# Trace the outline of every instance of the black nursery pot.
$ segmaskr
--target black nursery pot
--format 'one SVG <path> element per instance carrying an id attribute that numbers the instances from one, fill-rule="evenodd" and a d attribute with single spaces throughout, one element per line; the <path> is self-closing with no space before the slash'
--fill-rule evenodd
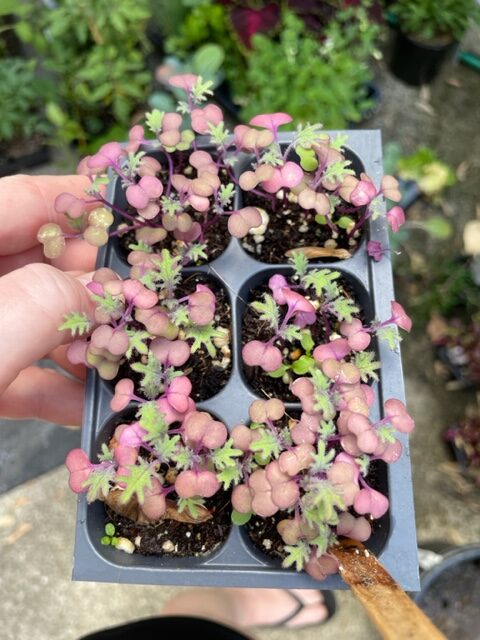
<path id="1" fill-rule="evenodd" d="M 390 70 L 396 77 L 409 85 L 420 86 L 432 82 L 438 74 L 445 60 L 452 56 L 457 46 L 457 42 L 453 41 L 445 44 L 431 44 L 416 40 L 405 34 L 401 30 L 396 29 L 393 47 L 390 62 Z"/>
<path id="2" fill-rule="evenodd" d="M 305 573 L 282 568 L 280 561 L 270 558 L 253 545 L 244 529 L 232 525 L 227 540 L 209 555 L 195 558 L 175 558 L 160 556 L 129 555 L 100 544 L 106 520 L 105 507 L 100 501 L 88 506 L 82 494 L 78 502 L 73 578 L 77 580 L 147 584 L 195 585 L 289 588 L 318 588 L 320 584 Z M 232 371 L 227 385 L 214 396 L 197 404 L 198 409 L 210 412 L 225 423 L 229 431 L 235 424 L 248 422 L 248 407 L 257 397 L 244 375 L 241 357 L 242 319 L 250 291 L 265 281 L 275 272 L 286 274 L 293 272 L 287 263 L 271 265 L 258 261 L 246 253 L 237 239 L 231 239 L 226 249 L 218 258 L 201 267 L 185 267 L 185 273 L 202 272 L 226 288 L 231 309 L 232 353 Z M 374 533 L 367 544 L 403 588 L 414 592 L 419 586 L 410 461 L 407 437 L 400 434 L 404 450 L 401 460 L 392 465 L 380 465 L 376 475 L 376 486 L 387 495 L 390 501 L 390 511 L 374 526 Z M 369 259 L 366 253 L 367 238 L 388 244 L 388 234 L 384 218 L 371 223 L 356 253 L 348 260 L 310 263 L 312 267 L 336 268 L 350 284 L 368 319 L 390 317 L 390 303 L 394 298 L 391 265 L 387 258 L 378 263 Z M 110 432 L 115 416 L 109 408 L 113 386 L 103 382 L 93 370 L 88 373 L 82 440 L 82 447 L 93 461 Z M 393 397 L 405 400 L 400 353 L 391 351 L 383 342 L 378 347 L 378 356 L 382 364 L 372 416 L 376 420 L 382 417 L 383 401 Z M 348 131 L 348 148 L 360 170 L 367 172 L 377 185 L 383 176 L 380 131 Z M 109 266 L 125 278 L 130 270 L 118 243 L 111 242 L 100 250 L 97 267 Z M 336 589 L 348 588 L 338 574 L 321 583 L 321 588 Z M 120 204 L 124 196 L 119 180 L 110 184 L 110 195 Z M 287 403 L 289 411 L 301 410 L 299 404 Z M 289 143 L 291 134 L 282 134 L 280 143 Z M 241 192 L 235 196 L 235 208 L 241 207 Z"/>
<path id="3" fill-rule="evenodd" d="M 421 590 L 414 598 L 419 606 L 442 632 L 449 638 L 458 638 L 464 640 L 477 640 L 480 627 L 480 545 L 469 545 L 451 550 L 438 556 L 438 562 L 430 569 L 421 574 Z"/>

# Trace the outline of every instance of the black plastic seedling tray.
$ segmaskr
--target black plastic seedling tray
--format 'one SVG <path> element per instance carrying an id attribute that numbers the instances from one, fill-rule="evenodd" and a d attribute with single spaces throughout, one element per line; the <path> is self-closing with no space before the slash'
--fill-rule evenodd
<path id="1" fill-rule="evenodd" d="M 105 507 L 100 501 L 88 506 L 83 495 L 79 498 L 73 576 L 75 580 L 150 584 L 301 588 L 319 588 L 319 583 L 306 574 L 282 568 L 280 562 L 270 558 L 254 547 L 243 529 L 233 525 L 226 542 L 207 556 L 192 558 L 130 555 L 100 544 L 105 524 Z M 252 289 L 264 282 L 274 273 L 292 273 L 289 264 L 274 265 L 262 263 L 247 254 L 238 240 L 232 238 L 223 254 L 205 266 L 184 268 L 186 273 L 201 272 L 216 280 L 226 289 L 231 307 L 232 351 L 233 366 L 229 382 L 216 396 L 197 404 L 198 409 L 209 411 L 231 428 L 236 424 L 248 421 L 248 407 L 257 396 L 250 387 L 242 370 L 241 349 L 241 329 L 242 317 Z M 419 584 L 410 458 L 407 438 L 400 434 L 404 450 L 401 459 L 393 465 L 380 464 L 376 473 L 376 485 L 390 500 L 390 510 L 375 526 L 373 535 L 366 545 L 377 555 L 386 568 L 405 590 L 418 590 Z M 336 268 L 350 282 L 364 311 L 367 320 L 390 318 L 390 303 L 394 298 L 391 264 L 387 256 L 379 262 L 369 259 L 366 252 L 368 238 L 388 245 L 388 234 L 385 218 L 369 222 L 369 228 L 355 254 L 348 261 L 332 260 L 311 263 L 312 267 Z M 119 416 L 112 413 L 109 405 L 113 393 L 112 384 L 101 380 L 95 371 L 88 374 L 82 441 L 82 447 L 94 461 L 102 443 L 110 436 Z M 378 185 L 383 174 L 380 131 L 348 131 L 348 155 L 357 171 L 365 171 Z M 400 353 L 391 351 L 385 343 L 379 343 L 377 349 L 382 365 L 372 417 L 380 420 L 384 401 L 392 397 L 405 400 Z M 99 251 L 97 267 L 109 266 L 125 278 L 129 272 L 129 267 L 117 243 L 113 241 Z M 126 202 L 119 181 L 111 181 L 109 194 L 120 207 Z M 343 589 L 347 586 L 338 574 L 321 583 L 322 588 Z M 242 206 L 240 191 L 236 195 L 235 209 Z M 290 134 L 282 134 L 281 143 L 288 143 Z M 289 410 L 299 409 L 299 404 L 287 403 Z"/>

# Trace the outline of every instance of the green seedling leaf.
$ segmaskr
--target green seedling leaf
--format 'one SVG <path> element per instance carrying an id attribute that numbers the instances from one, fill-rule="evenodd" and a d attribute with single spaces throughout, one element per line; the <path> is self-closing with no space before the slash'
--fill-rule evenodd
<path id="1" fill-rule="evenodd" d="M 59 331 L 70 330 L 73 338 L 77 334 L 81 336 L 90 331 L 92 324 L 86 313 L 71 312 L 64 315 L 65 320 L 58 328 Z"/>
<path id="2" fill-rule="evenodd" d="M 232 523 L 238 526 L 242 526 L 246 524 L 251 518 L 253 514 L 251 513 L 241 513 L 235 510 L 233 510 L 231 516 Z"/>

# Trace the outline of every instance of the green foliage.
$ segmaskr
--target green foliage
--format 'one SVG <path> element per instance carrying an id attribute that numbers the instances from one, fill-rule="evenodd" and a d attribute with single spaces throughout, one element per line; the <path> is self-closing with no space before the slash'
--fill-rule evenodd
<path id="1" fill-rule="evenodd" d="M 343 181 L 347 175 L 354 175 L 355 171 L 349 168 L 351 161 L 347 160 L 340 160 L 331 163 L 327 166 L 323 174 L 323 179 L 333 182 L 343 182 Z"/>
<path id="2" fill-rule="evenodd" d="M 397 0 L 389 8 L 397 19 L 403 32 L 424 40 L 430 40 L 450 38 L 460 40 L 464 33 L 470 20 L 480 21 L 480 9 L 476 0 L 421 0 Z"/>
<path id="3" fill-rule="evenodd" d="M 81 336 L 90 331 L 92 324 L 86 313 L 70 312 L 64 315 L 65 320 L 58 328 L 59 331 L 66 330 L 70 330 L 73 338 L 77 334 Z"/>
<path id="4" fill-rule="evenodd" d="M 297 326 L 292 324 L 288 325 L 279 333 L 282 338 L 288 342 L 300 341 L 302 337 L 302 330 Z"/>
<path id="5" fill-rule="evenodd" d="M 277 458 L 280 454 L 281 449 L 280 444 L 277 438 L 270 429 L 260 428 L 258 431 L 261 437 L 251 442 L 249 447 L 252 452 L 260 454 L 262 458 L 266 461 L 270 460 L 273 457 Z"/>
<path id="6" fill-rule="evenodd" d="M 354 301 L 347 297 L 339 296 L 334 300 L 329 303 L 329 309 L 340 321 L 344 321 L 351 322 L 355 314 L 359 312 L 359 308 Z"/>
<path id="7" fill-rule="evenodd" d="M 118 543 L 118 539 L 115 535 L 116 532 L 113 523 L 107 523 L 104 530 L 106 535 L 102 537 L 100 541 L 102 545 L 108 546 L 109 545 L 114 546 Z"/>
<path id="8" fill-rule="evenodd" d="M 327 451 L 327 445 L 324 440 L 320 439 L 317 445 L 317 452 L 313 456 L 313 463 L 310 470 L 314 473 L 327 471 L 332 464 L 336 454 L 334 447 Z"/>
<path id="9" fill-rule="evenodd" d="M 113 10 L 110 0 L 60 0 L 53 6 L 34 0 L 29 0 L 26 5 L 29 11 L 16 26 L 17 33 L 22 40 L 32 46 L 43 59 L 45 68 L 55 74 L 55 80 L 47 110 L 47 115 L 58 130 L 58 137 L 63 143 L 73 141 L 85 145 L 86 141 L 103 133 L 107 124 L 115 122 L 127 131 L 133 111 L 143 102 L 150 79 L 150 73 L 145 66 L 146 40 L 144 35 L 146 23 L 150 16 L 150 0 L 118 0 Z"/>
<path id="10" fill-rule="evenodd" d="M 323 481 L 317 481 L 308 488 L 308 490 L 301 499 L 303 516 L 307 523 L 311 525 L 322 524 L 336 525 L 338 522 L 338 516 L 337 509 L 341 511 L 345 511 L 345 505 L 342 497 L 335 487 L 324 479 Z"/>
<path id="11" fill-rule="evenodd" d="M 229 438 L 221 448 L 218 448 L 213 451 L 211 458 L 216 468 L 220 470 L 224 470 L 228 468 L 236 468 L 236 463 L 235 459 L 242 455 L 242 450 L 233 448 L 233 439 Z"/>
<path id="12" fill-rule="evenodd" d="M 97 308 L 102 311 L 111 314 L 118 312 L 122 308 L 123 304 L 122 299 L 118 296 L 113 296 L 108 292 L 104 292 L 103 295 L 89 294 L 92 300 L 97 303 Z"/>
<path id="13" fill-rule="evenodd" d="M 117 482 L 125 483 L 125 487 L 122 493 L 120 500 L 123 504 L 127 504 L 129 502 L 133 495 L 136 495 L 140 504 L 143 504 L 144 500 L 144 492 L 146 488 L 151 489 L 151 482 L 153 474 L 153 470 L 149 463 L 143 459 L 139 459 L 136 465 L 127 465 L 126 467 L 129 471 L 129 475 L 121 476 L 117 476 Z"/>
<path id="14" fill-rule="evenodd" d="M 165 420 L 165 416 L 159 409 L 155 401 L 149 401 L 151 402 L 142 403 L 139 408 L 136 415 L 140 425 L 146 432 L 145 436 L 142 439 L 156 447 L 157 442 L 163 439 L 167 432 L 168 426 Z"/>
<path id="15" fill-rule="evenodd" d="M 207 325 L 194 325 L 187 327 L 185 331 L 187 339 L 193 339 L 193 342 L 190 347 L 191 353 L 194 353 L 203 346 L 211 357 L 214 358 L 216 354 L 216 348 L 213 342 L 214 338 L 219 338 L 223 335 L 211 322 Z"/>
<path id="16" fill-rule="evenodd" d="M 277 304 L 270 294 L 263 294 L 264 302 L 256 301 L 251 303 L 251 307 L 259 314 L 259 319 L 268 322 L 271 328 L 277 332 L 279 320 L 279 309 Z"/>
<path id="17" fill-rule="evenodd" d="M 199 497 L 194 497 L 190 498 L 178 498 L 178 510 L 181 514 L 185 509 L 189 512 L 192 518 L 196 519 L 200 513 L 198 508 L 204 506 L 205 502 L 203 498 Z"/>
<path id="18" fill-rule="evenodd" d="M 175 289 L 181 279 L 181 256 L 173 256 L 167 249 L 163 249 L 160 256 L 153 257 L 151 261 L 155 264 L 155 268 L 148 271 L 140 278 L 140 282 L 150 289 L 155 290 L 158 288 L 165 289 L 172 293 Z"/>
<path id="19" fill-rule="evenodd" d="M 248 522 L 251 518 L 252 517 L 252 513 L 242 513 L 235 511 L 237 510 L 232 510 L 231 519 L 233 524 L 234 524 L 238 526 L 242 526 Z"/>
<path id="20" fill-rule="evenodd" d="M 379 34 L 379 26 L 370 23 L 365 5 L 338 11 L 325 28 L 322 40 L 307 32 L 304 23 L 290 11 L 284 11 L 279 39 L 257 33 L 253 38 L 253 49 L 248 57 L 248 69 L 246 74 L 245 97 L 246 106 L 241 113 L 246 121 L 257 113 L 286 111 L 298 122 L 306 123 L 321 121 L 326 128 L 343 128 L 350 122 L 360 122 L 363 112 L 372 104 L 366 97 L 365 85 L 372 77 L 367 63 L 371 57 L 378 55 L 375 44 Z"/>
<path id="21" fill-rule="evenodd" d="M 355 354 L 354 363 L 356 367 L 360 370 L 362 381 L 366 383 L 372 380 L 377 381 L 378 377 L 376 370 L 380 369 L 381 363 L 375 360 L 375 353 L 371 351 L 362 351 Z"/>
<path id="22" fill-rule="evenodd" d="M 289 263 L 291 263 L 294 269 L 296 276 L 302 278 L 306 275 L 309 264 L 308 259 L 304 253 L 300 251 L 293 251 L 289 259 Z"/>
<path id="23" fill-rule="evenodd" d="M 412 154 L 408 156 L 402 156 L 399 148 L 398 155 L 393 158 L 394 164 L 394 169 L 403 180 L 413 180 L 417 183 L 419 188 L 426 196 L 434 198 L 439 196 L 446 187 L 453 185 L 456 181 L 456 177 L 453 169 L 439 158 L 437 153 L 432 149 L 425 146 L 421 146 Z M 395 153 L 395 148 L 390 147 L 392 153 Z"/>
<path id="24" fill-rule="evenodd" d="M 128 328 L 127 327 L 126 332 L 129 337 L 129 347 L 125 355 L 129 361 L 133 356 L 135 350 L 138 354 L 144 355 L 148 354 L 149 349 L 145 342 L 147 339 L 152 338 L 148 331 L 137 330 Z"/>
<path id="25" fill-rule="evenodd" d="M 384 341 L 388 343 L 389 348 L 393 351 L 397 348 L 398 343 L 401 341 L 401 337 L 398 332 L 396 326 L 385 326 L 377 329 L 376 334 L 379 339 Z"/>
<path id="26" fill-rule="evenodd" d="M 101 462 L 112 461 L 113 459 L 113 452 L 108 448 L 107 444 L 103 443 L 102 444 L 101 448 L 101 452 L 102 453 L 98 454 L 98 460 Z"/>
<path id="27" fill-rule="evenodd" d="M 83 488 L 88 488 L 87 493 L 87 502 L 90 503 L 101 497 L 106 497 L 110 490 L 111 484 L 115 476 L 115 470 L 113 466 L 110 466 L 104 469 L 94 469 L 89 475 L 83 484 Z"/>
<path id="28" fill-rule="evenodd" d="M 310 551 L 309 545 L 303 541 L 299 541 L 297 545 L 286 545 L 284 548 L 286 556 L 282 562 L 282 567 L 287 568 L 295 565 L 296 571 L 302 571 L 305 564 L 309 559 Z"/>
<path id="29" fill-rule="evenodd" d="M 302 285 L 306 288 L 313 287 L 317 296 L 320 297 L 326 293 L 328 293 L 329 298 L 335 297 L 338 293 L 338 289 L 336 282 L 340 276 L 340 272 L 327 269 L 313 269 L 301 278 Z"/>
<path id="30" fill-rule="evenodd" d="M 0 60 L 0 146 L 12 142 L 20 142 L 36 135 L 46 136 L 50 131 L 43 108 L 40 106 L 45 98 L 45 91 L 35 72 L 36 61 L 17 58 L 5 58 Z"/>
<path id="31" fill-rule="evenodd" d="M 148 399 L 152 399 L 157 398 L 163 391 L 163 367 L 156 357 L 153 352 L 149 351 L 147 361 L 145 364 L 141 362 L 135 362 L 130 365 L 132 370 L 142 374 L 140 385 Z"/>
<path id="32" fill-rule="evenodd" d="M 229 489 L 231 485 L 235 485 L 239 483 L 242 477 L 242 473 L 241 466 L 236 462 L 231 466 L 227 467 L 217 474 L 218 481 L 222 483 L 224 491 L 225 490 Z"/>
<path id="33" fill-rule="evenodd" d="M 296 375 L 302 376 L 308 373 L 315 365 L 315 361 L 313 357 L 305 355 L 303 355 L 291 364 L 291 368 Z"/>

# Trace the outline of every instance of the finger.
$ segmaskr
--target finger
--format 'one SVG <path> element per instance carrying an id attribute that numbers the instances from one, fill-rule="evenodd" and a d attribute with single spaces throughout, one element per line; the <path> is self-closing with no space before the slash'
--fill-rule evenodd
<path id="1" fill-rule="evenodd" d="M 85 381 L 87 369 L 86 369 L 85 365 L 77 365 L 70 362 L 67 356 L 68 345 L 61 345 L 48 354 L 46 357 L 56 363 L 63 369 L 81 381 Z"/>
<path id="2" fill-rule="evenodd" d="M 16 419 L 27 419 L 36 418 L 59 424 L 73 426 L 80 426 L 82 422 L 82 417 L 84 397 L 84 385 L 80 382 L 66 377 L 55 371 L 32 366 L 25 369 L 17 377 L 7 388 L 0 397 L 0 415 L 7 418 Z"/>
<path id="3" fill-rule="evenodd" d="M 41 225 L 48 222 L 56 222 L 66 231 L 70 231 L 65 215 L 56 213 L 54 206 L 55 199 L 61 192 L 68 192 L 78 197 L 85 197 L 84 189 L 90 184 L 87 176 L 37 176 L 15 175 L 0 179 L 0 255 L 10 255 L 30 249 L 37 244 L 37 232 Z"/>
<path id="4" fill-rule="evenodd" d="M 65 313 L 76 311 L 93 317 L 94 305 L 81 280 L 46 264 L 34 264 L 23 267 L 0 278 L 0 299 L 2 303 L 2 313 L 0 319 L 0 352 L 2 356 L 2 363 L 0 369 L 0 393 L 17 377 L 21 370 L 43 357 L 58 346 L 71 340 L 69 332 L 57 330 L 64 320 Z"/>

